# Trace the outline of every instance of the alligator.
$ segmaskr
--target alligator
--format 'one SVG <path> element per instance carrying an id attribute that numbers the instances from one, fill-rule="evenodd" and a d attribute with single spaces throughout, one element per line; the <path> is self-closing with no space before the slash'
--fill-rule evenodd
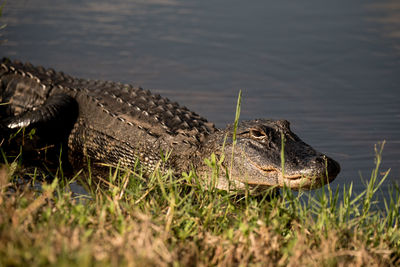
<path id="1" fill-rule="evenodd" d="M 263 189 L 273 187 L 285 187 L 293 189 L 314 189 L 332 181 L 340 171 L 340 166 L 336 161 L 315 150 L 292 132 L 288 121 L 282 120 L 258 119 L 240 122 L 235 126 L 230 124 L 224 129 L 219 129 L 205 119 L 187 108 L 142 88 L 115 82 L 75 78 L 50 68 L 36 67 L 31 64 L 3 59 L 0 68 L 0 137 L 6 139 L 7 134 L 20 129 L 35 128 L 39 140 L 45 143 L 65 142 L 70 160 L 76 163 L 90 161 L 93 166 L 97 164 L 134 168 L 139 161 L 145 174 L 149 175 L 158 167 L 163 166 L 177 174 L 194 170 L 201 178 L 211 179 L 213 170 L 206 164 L 205 158 L 209 158 L 214 153 L 221 162 L 215 186 L 223 190 Z"/>

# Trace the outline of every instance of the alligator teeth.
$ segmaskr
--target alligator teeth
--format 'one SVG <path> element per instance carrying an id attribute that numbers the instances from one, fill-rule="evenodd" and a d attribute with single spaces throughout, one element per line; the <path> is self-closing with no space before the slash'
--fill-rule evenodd
<path id="1" fill-rule="evenodd" d="M 288 179 L 292 180 L 299 179 L 303 177 L 302 175 L 285 175 L 283 177 L 286 179 Z"/>

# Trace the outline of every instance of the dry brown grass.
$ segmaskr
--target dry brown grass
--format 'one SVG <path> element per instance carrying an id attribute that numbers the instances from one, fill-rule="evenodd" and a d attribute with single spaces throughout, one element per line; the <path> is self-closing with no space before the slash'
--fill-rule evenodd
<path id="1" fill-rule="evenodd" d="M 187 186 L 195 179 L 174 179 L 170 175 L 156 172 L 152 178 L 145 180 L 140 173 L 122 173 L 102 180 L 107 187 L 96 186 L 93 181 L 89 199 L 79 200 L 68 189 L 68 182 L 59 177 L 50 184 L 43 183 L 40 189 L 28 186 L 16 186 L 19 175 L 28 173 L 20 167 L 12 163 L 3 165 L 0 169 L 0 266 L 40 266 L 44 265 L 117 266 L 321 266 L 400 266 L 400 234 L 399 227 L 400 190 L 395 186 L 389 195 L 386 210 L 372 210 L 374 193 L 380 182 L 372 179 L 365 192 L 359 196 L 350 195 L 351 189 L 344 190 L 343 200 L 338 200 L 337 195 L 329 189 L 307 201 L 287 190 L 281 190 L 281 197 L 266 199 L 249 196 L 233 196 L 217 190 L 206 190 L 200 185 Z"/>

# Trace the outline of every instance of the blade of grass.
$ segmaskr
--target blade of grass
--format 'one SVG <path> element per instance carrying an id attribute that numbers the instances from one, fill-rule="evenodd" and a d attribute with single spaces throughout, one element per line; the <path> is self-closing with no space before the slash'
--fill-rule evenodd
<path id="1" fill-rule="evenodd" d="M 234 157 L 235 147 L 237 140 L 237 136 L 236 138 L 237 133 L 237 129 L 239 121 L 240 114 L 241 108 L 241 102 L 242 94 L 242 90 L 240 90 L 238 96 L 236 108 L 235 118 L 234 125 L 233 134 L 232 138 L 233 142 L 232 147 L 231 162 L 229 174 L 229 177 L 232 178 L 231 176 L 233 167 L 233 161 Z"/>

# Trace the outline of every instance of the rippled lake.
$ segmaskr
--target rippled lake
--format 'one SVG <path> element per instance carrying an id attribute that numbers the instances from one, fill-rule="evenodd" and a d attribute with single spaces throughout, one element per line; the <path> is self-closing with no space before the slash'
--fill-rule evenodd
<path id="1" fill-rule="evenodd" d="M 222 127 L 233 121 L 238 91 L 243 90 L 241 119 L 268 118 L 283 118 L 289 120 L 294 131 L 306 142 L 340 162 L 343 169 L 333 185 L 354 183 L 356 191 L 364 188 L 360 178 L 368 179 L 374 164 L 374 145 L 386 139 L 382 172 L 391 168 L 388 184 L 400 181 L 400 1 L 378 1 L 345 0 L 327 1 L 316 0 L 304 1 L 287 1 L 255 0 L 251 1 L 223 0 L 210 1 L 178 0 L 105 1 L 51 0 L 11 0 L 5 5 L 0 23 L 8 26 L 0 31 L 0 51 L 3 56 L 53 68 L 79 77 L 120 81 L 142 86 L 187 106 Z"/>

